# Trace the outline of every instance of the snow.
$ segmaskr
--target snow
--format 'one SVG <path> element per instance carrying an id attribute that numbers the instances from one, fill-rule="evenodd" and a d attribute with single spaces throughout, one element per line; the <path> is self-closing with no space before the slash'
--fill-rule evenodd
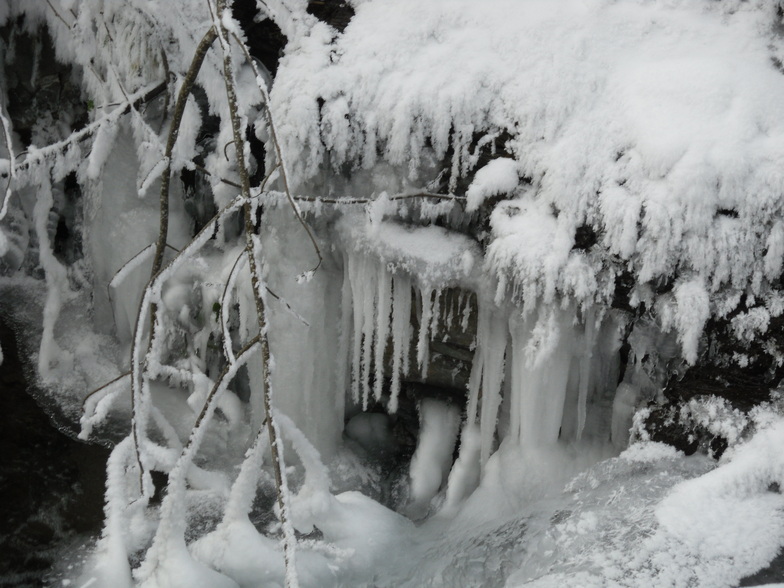
<path id="1" fill-rule="evenodd" d="M 414 226 L 404 226 L 394 221 L 381 221 L 374 223 L 357 222 L 356 218 L 347 216 L 340 229 L 345 235 L 348 246 L 359 252 L 372 255 L 389 268 L 393 273 L 404 272 L 412 275 L 416 275 L 421 284 L 433 287 L 442 287 L 456 283 L 475 283 L 478 277 L 474 267 L 480 265 L 483 256 L 476 242 L 467 237 L 433 225 L 424 227 Z"/>
<path id="2" fill-rule="evenodd" d="M 479 208 L 485 199 L 492 196 L 511 194 L 518 187 L 519 181 L 516 162 L 509 158 L 498 158 L 478 170 L 474 179 L 466 193 L 466 212 L 472 212 Z"/>
<path id="3" fill-rule="evenodd" d="M 345 32 L 329 44 L 318 33 L 284 57 L 272 93 L 274 111 L 281 127 L 295 185 L 308 186 L 326 161 L 336 169 L 345 163 L 380 172 L 386 162 L 415 175 L 452 149 L 452 166 L 463 178 L 477 172 L 467 192 L 469 211 L 490 195 L 505 194 L 512 199 L 494 207 L 486 270 L 500 279 L 499 298 L 510 292 L 528 306 L 560 296 L 607 301 L 614 291 L 609 285 L 622 268 L 632 270 L 642 283 L 691 271 L 699 278 L 689 299 L 697 304 L 698 286 L 708 294 L 729 288 L 741 291 L 754 275 L 778 276 L 776 256 L 784 134 L 782 105 L 768 98 L 784 91 L 784 81 L 770 61 L 781 45 L 772 30 L 773 6 L 765 3 L 659 2 L 432 2 L 425 5 L 412 1 L 363 1 Z M 508 130 L 510 154 L 477 169 L 478 149 L 470 143 L 476 137 L 494 137 Z M 688 358 L 695 358 L 694 333 L 701 323 L 689 319 L 693 306 L 683 301 L 677 322 Z M 596 256 L 585 257 L 573 249 L 575 230 L 586 223 L 600 235 Z M 325 103 L 318 111 L 310 106 L 319 99 Z M 529 178 L 530 187 L 513 179 Z M 705 315 L 702 300 L 696 318 Z"/>

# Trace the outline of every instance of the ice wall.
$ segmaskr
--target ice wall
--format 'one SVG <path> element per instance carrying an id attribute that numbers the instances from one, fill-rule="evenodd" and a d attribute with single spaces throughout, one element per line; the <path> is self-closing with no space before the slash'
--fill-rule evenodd
<path id="1" fill-rule="evenodd" d="M 126 345 L 130 343 L 143 289 L 149 281 L 152 255 L 136 256 L 157 241 L 159 226 L 158 182 L 154 183 L 144 198 L 140 197 L 137 182 L 141 173 L 136 143 L 128 124 L 120 121 L 109 133 L 105 133 L 100 147 L 104 161 L 88 167 L 85 180 L 86 194 L 84 235 L 86 254 L 93 273 L 93 302 L 95 328 L 100 332 L 115 332 L 119 340 Z M 182 207 L 180 182 L 174 181 L 171 188 L 168 244 L 179 249 L 190 240 L 191 223 Z"/>
<path id="2" fill-rule="evenodd" d="M 264 260 L 286 260 L 265 265 L 266 284 L 275 295 L 267 294 L 267 307 L 269 322 L 268 330 L 273 362 L 274 405 L 282 412 L 290 417 L 326 458 L 332 455 L 341 439 L 344 415 L 343 371 L 347 363 L 341 358 L 340 335 L 343 278 L 338 259 L 327 256 L 322 266 L 308 282 L 296 278 L 314 265 L 315 256 L 310 242 L 289 208 L 285 207 L 265 210 L 263 249 Z M 260 372 L 251 369 L 252 390 L 261 390 Z M 245 305 L 255 314 L 252 298 L 246 298 Z"/>

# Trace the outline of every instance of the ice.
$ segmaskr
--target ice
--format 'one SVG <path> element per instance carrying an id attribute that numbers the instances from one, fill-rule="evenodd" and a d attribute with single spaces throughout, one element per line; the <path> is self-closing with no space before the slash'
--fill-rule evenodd
<path id="1" fill-rule="evenodd" d="M 633 385 L 623 381 L 618 387 L 613 401 L 612 410 L 611 439 L 614 445 L 620 449 L 626 447 L 628 442 L 634 414 L 637 410 L 640 397 L 640 391 Z"/>
<path id="2" fill-rule="evenodd" d="M 412 458 L 409 473 L 411 480 L 409 500 L 406 510 L 410 517 L 416 520 L 423 517 L 428 511 L 432 499 L 447 480 L 452 464 L 452 458 L 459 428 L 459 412 L 455 407 L 433 399 L 424 399 L 419 403 L 420 431 L 416 450 Z"/>
<path id="3" fill-rule="evenodd" d="M 474 386 L 469 382 L 469 404 L 468 413 L 469 423 L 476 413 L 476 406 L 479 405 L 479 419 L 481 435 L 480 463 L 484 466 L 493 450 L 499 408 L 501 403 L 501 389 L 504 371 L 504 364 L 507 345 L 507 331 L 503 314 L 494 311 L 492 307 L 488 308 L 480 303 L 477 337 L 477 346 L 471 377 Z M 481 379 L 474 376 L 474 370 L 481 370 Z M 478 367 L 476 356 L 481 357 Z"/>
<path id="4" fill-rule="evenodd" d="M 540 298 L 549 303 L 557 292 L 582 302 L 608 301 L 614 290 L 606 286 L 620 270 L 630 269 L 642 283 L 692 272 L 698 276 L 689 304 L 683 299 L 675 322 L 689 359 L 695 355 L 693 331 L 701 325 L 691 307 L 702 297 L 726 287 L 741 290 L 755 277 L 778 274 L 776 198 L 781 180 L 774 164 L 781 148 L 781 106 L 765 100 L 784 84 L 770 65 L 770 55 L 782 52 L 765 32 L 775 19 L 768 5 L 733 7 L 702 2 L 693 4 L 509 3 L 436 2 L 426 6 L 362 2 L 345 33 L 326 45 L 320 35 L 285 57 L 271 97 L 279 118 L 296 131 L 283 139 L 297 184 L 305 185 L 328 165 L 358 164 L 369 170 L 386 164 L 419 171 L 451 150 L 453 169 L 471 181 L 469 209 L 489 194 L 510 193 L 510 200 L 493 208 L 487 268 L 500 279 L 499 301 L 509 294 L 534 307 Z M 512 135 L 504 155 L 480 168 L 475 152 L 506 130 Z M 575 244 L 575 233 L 588 225 L 598 234 L 600 255 L 586 256 Z M 751 203 L 737 194 L 749 192 L 742 185 L 761 195 Z M 319 110 L 310 106 L 317 98 L 325 102 Z"/>
<path id="5" fill-rule="evenodd" d="M 429 353 L 429 348 L 431 328 L 434 313 L 433 308 L 440 293 L 432 291 L 432 288 L 426 287 L 420 291 L 420 295 L 418 299 L 421 303 L 418 307 L 422 309 L 419 315 L 419 326 L 417 344 L 417 361 L 419 369 L 423 376 L 426 377 L 430 358 Z"/>
<path id="6" fill-rule="evenodd" d="M 51 210 L 54 202 L 51 181 L 46 177 L 40 184 L 33 212 L 35 233 L 39 246 L 39 261 L 45 273 L 47 288 L 47 296 L 43 311 L 43 331 L 41 338 L 38 361 L 38 370 L 44 381 L 49 381 L 72 369 L 73 365 L 73 356 L 69 351 L 62 349 L 55 339 L 55 328 L 64 302 L 72 297 L 68 282 L 66 268 L 54 255 L 49 223 Z"/>
<path id="7" fill-rule="evenodd" d="M 402 376 L 407 375 L 409 371 L 409 352 L 411 332 L 410 324 L 412 297 L 412 287 L 410 278 L 404 274 L 394 276 L 393 285 L 393 299 L 392 304 L 393 308 L 392 329 L 393 356 L 392 377 L 389 407 L 390 413 L 395 413 L 397 409 Z"/>
<path id="8" fill-rule="evenodd" d="M 389 336 L 391 314 L 392 310 L 392 290 L 393 278 L 387 271 L 381 271 L 378 277 L 378 292 L 377 296 L 378 306 L 376 314 L 377 319 L 374 337 L 374 364 L 375 368 L 374 397 L 376 401 L 381 399 L 383 386 L 384 356 Z"/>
<path id="9" fill-rule="evenodd" d="M 475 424 L 465 424 L 460 434 L 460 443 L 459 454 L 449 474 L 444 509 L 447 512 L 451 511 L 461 504 L 476 488 L 479 484 L 480 476 L 480 462 L 481 436 L 479 427 Z"/>

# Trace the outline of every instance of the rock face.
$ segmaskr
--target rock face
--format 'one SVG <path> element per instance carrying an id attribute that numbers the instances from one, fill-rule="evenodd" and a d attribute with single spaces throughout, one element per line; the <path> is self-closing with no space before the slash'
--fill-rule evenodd
<path id="1" fill-rule="evenodd" d="M 450 397 L 453 401 L 464 404 L 468 381 L 470 375 L 476 341 L 477 315 L 475 296 L 470 292 L 456 288 L 448 288 L 443 291 L 439 305 L 442 315 L 429 343 L 430 360 L 426 370 L 418 370 L 417 365 L 416 349 L 413 345 L 409 351 L 409 362 L 412 367 L 409 375 L 404 378 L 404 382 L 411 384 L 409 390 L 418 390 L 415 395 L 424 394 L 426 389 L 432 389 L 435 396 Z M 419 330 L 421 317 L 416 308 L 412 308 L 411 325 L 415 333 Z M 387 361 L 387 368 L 391 366 L 389 357 Z M 427 372 L 423 377 L 422 371 Z"/>

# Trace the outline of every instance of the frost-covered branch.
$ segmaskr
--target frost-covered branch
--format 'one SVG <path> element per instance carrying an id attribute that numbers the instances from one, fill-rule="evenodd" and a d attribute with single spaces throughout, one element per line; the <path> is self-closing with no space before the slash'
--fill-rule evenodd
<path id="1" fill-rule="evenodd" d="M 166 82 L 162 82 L 155 85 L 150 85 L 135 92 L 110 113 L 91 123 L 80 130 L 71 134 L 65 139 L 56 143 L 40 148 L 32 149 L 28 152 L 25 160 L 15 165 L 15 172 L 27 171 L 31 166 L 42 164 L 50 157 L 66 151 L 72 145 L 80 142 L 90 137 L 105 125 L 116 123 L 120 117 L 129 112 L 132 107 L 137 107 L 158 97 L 166 90 Z"/>
<path id="2" fill-rule="evenodd" d="M 279 434 L 272 412 L 272 385 L 270 369 L 270 352 L 267 334 L 267 322 L 259 269 L 257 265 L 250 198 L 250 181 L 245 159 L 246 143 L 244 139 L 242 121 L 239 113 L 230 46 L 224 20 L 226 7 L 226 0 L 217 0 L 217 18 L 219 25 L 219 38 L 223 50 L 224 78 L 227 95 L 239 175 L 241 182 L 241 194 L 245 199 L 244 214 L 246 249 L 257 316 L 261 349 L 261 366 L 264 385 L 263 400 L 268 427 L 281 524 L 284 532 L 284 556 L 286 567 L 286 585 L 290 588 L 298 586 L 295 563 L 296 540 L 291 529 L 288 508 L 288 498 L 284 492 L 285 484 L 278 438 Z M 282 170 L 285 163 L 279 158 Z"/>

